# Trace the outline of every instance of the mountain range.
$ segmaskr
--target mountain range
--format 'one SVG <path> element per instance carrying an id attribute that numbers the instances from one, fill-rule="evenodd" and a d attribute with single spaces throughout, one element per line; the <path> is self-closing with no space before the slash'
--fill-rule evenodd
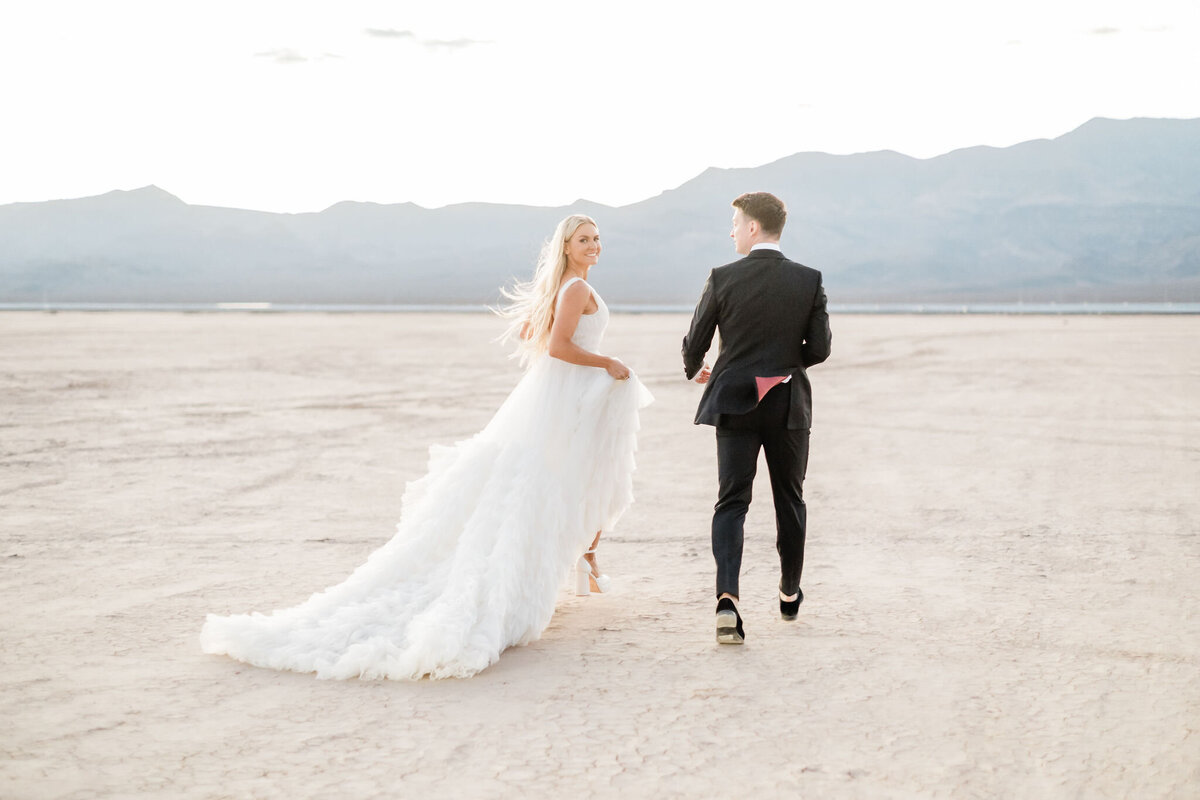
<path id="1" fill-rule="evenodd" d="M 1062 136 L 1003 148 L 973 147 L 922 160 L 887 151 L 845 155 L 799 153 L 753 169 L 709 169 L 681 186 L 639 203 L 615 208 L 581 200 L 561 208 L 467 203 L 429 210 L 412 204 L 338 203 L 320 212 L 287 214 L 191 205 L 155 186 L 86 198 L 0 205 L 0 302 L 197 303 L 247 301 L 286 303 L 495 303 L 499 286 L 530 275 L 541 243 L 564 214 L 583 211 L 598 219 L 605 251 L 591 278 L 611 304 L 693 304 L 709 269 L 736 258 L 728 234 L 732 199 L 744 191 L 769 190 L 784 199 L 790 212 L 782 243 L 788 257 L 822 270 L 830 302 L 1200 301 L 1200 119 L 1095 119 Z"/>

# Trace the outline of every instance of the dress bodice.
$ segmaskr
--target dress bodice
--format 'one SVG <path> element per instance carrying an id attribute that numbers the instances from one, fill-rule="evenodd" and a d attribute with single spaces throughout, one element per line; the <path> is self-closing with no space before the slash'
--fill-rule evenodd
<path id="1" fill-rule="evenodd" d="M 595 290 L 588 286 L 597 304 L 597 311 L 591 314 L 584 314 L 580 316 L 579 322 L 571 340 L 574 344 L 588 351 L 595 352 L 599 349 L 606 328 L 609 320 L 609 312 L 603 300 Z M 563 284 L 559 291 L 556 301 L 556 310 L 567 287 L 577 281 L 582 281 L 582 278 L 574 277 Z"/>

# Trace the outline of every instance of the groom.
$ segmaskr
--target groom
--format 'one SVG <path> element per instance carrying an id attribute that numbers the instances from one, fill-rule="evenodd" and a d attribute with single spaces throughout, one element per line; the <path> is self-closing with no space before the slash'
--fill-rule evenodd
<path id="1" fill-rule="evenodd" d="M 749 505 L 760 447 L 765 451 L 776 515 L 777 545 L 781 566 L 780 609 L 783 619 L 794 620 L 804 596 L 800 588 L 806 530 L 806 511 L 801 489 L 807 466 L 812 395 L 806 369 L 825 360 L 830 354 L 831 336 L 820 272 L 784 258 L 778 244 L 787 215 L 783 202 L 769 192 L 743 194 L 731 203 L 734 209 L 731 236 L 742 259 L 710 271 L 682 349 L 686 377 L 706 385 L 694 422 L 716 426 L 719 490 L 712 523 L 712 544 L 716 562 L 717 642 L 740 645 L 745 639 L 738 604 L 744 521 Z M 711 370 L 703 364 L 716 328 L 720 330 L 720 354 Z"/>

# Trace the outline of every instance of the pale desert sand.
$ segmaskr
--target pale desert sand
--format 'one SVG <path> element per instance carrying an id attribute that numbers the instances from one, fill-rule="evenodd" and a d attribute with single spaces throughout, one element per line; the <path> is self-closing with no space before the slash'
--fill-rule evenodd
<path id="1" fill-rule="evenodd" d="M 0 642 L 0 798 L 180 797 L 539 797 L 1194 798 L 1200 795 L 1200 537 L 1200 318 L 835 316 L 833 358 L 811 372 L 817 400 L 807 492 L 810 530 L 800 622 L 778 619 L 772 513 L 764 471 L 749 521 L 742 604 L 749 639 L 742 649 L 714 644 L 708 521 L 715 487 L 713 431 L 690 423 L 700 387 L 682 381 L 678 352 L 684 315 L 614 316 L 606 349 L 625 358 L 658 397 L 644 413 L 635 506 L 602 545 L 599 560 L 616 584 L 611 595 L 578 599 L 566 591 L 546 634 L 469 681 L 335 682 L 254 668 L 200 652 L 196 639 L 205 614 L 281 608 L 341 579 L 392 533 L 404 483 L 423 474 L 427 447 L 477 432 L 519 376 L 493 338 L 502 325 L 487 315 L 158 314 L 0 314 Z"/>

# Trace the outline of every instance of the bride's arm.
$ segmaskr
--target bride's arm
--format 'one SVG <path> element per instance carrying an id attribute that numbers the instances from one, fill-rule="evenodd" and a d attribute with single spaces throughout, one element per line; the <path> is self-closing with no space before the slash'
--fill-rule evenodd
<path id="1" fill-rule="evenodd" d="M 623 380 L 629 377 L 629 369 L 617 359 L 590 352 L 571 341 L 583 312 L 590 298 L 590 288 L 581 280 L 567 288 L 560 303 L 551 329 L 548 354 L 552 357 L 574 364 L 605 369 L 614 379 Z"/>

